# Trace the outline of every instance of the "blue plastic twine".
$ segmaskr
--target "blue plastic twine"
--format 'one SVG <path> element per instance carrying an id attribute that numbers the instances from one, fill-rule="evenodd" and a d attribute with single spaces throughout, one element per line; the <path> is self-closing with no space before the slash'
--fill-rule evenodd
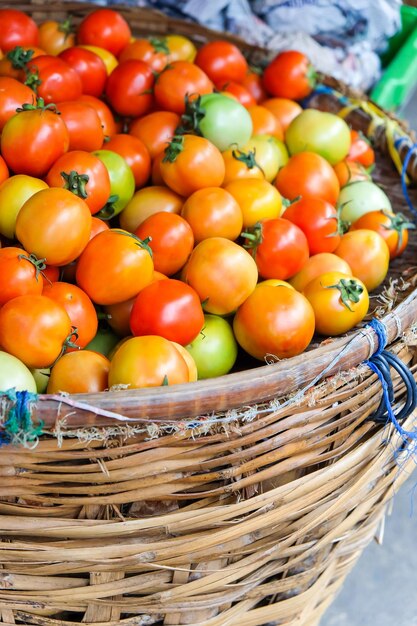
<path id="1" fill-rule="evenodd" d="M 43 426 L 42 420 L 36 425 L 32 422 L 31 408 L 32 404 L 36 402 L 38 395 L 27 391 L 17 391 L 13 388 L 6 391 L 0 394 L 0 398 L 5 398 L 10 402 L 10 406 L 6 406 L 6 418 L 3 425 L 3 429 L 0 432 L 0 446 L 7 444 L 22 444 L 27 447 L 31 444 L 36 443 L 42 432 Z"/>
<path id="2" fill-rule="evenodd" d="M 412 156 L 417 150 L 417 143 L 413 143 L 409 149 L 403 162 L 401 174 L 401 185 L 404 197 L 410 210 L 414 217 L 414 220 L 417 221 L 417 210 L 414 206 L 410 198 L 408 191 L 406 179 L 407 173 L 407 169 Z M 409 139 L 406 137 L 400 137 L 395 140 L 394 145 L 397 150 L 404 142 L 408 143 Z"/>
<path id="3" fill-rule="evenodd" d="M 390 363 L 386 360 L 395 361 L 399 362 L 399 359 L 390 353 L 384 350 L 387 343 L 387 331 L 385 325 L 374 317 L 368 325 L 374 330 L 378 338 L 378 346 L 376 351 L 372 356 L 364 362 L 378 377 L 381 383 L 383 396 L 382 398 L 388 420 L 392 423 L 404 442 L 410 440 L 417 441 L 417 431 L 407 431 L 400 424 L 392 407 L 390 396 L 390 386 L 392 390 L 392 381 L 389 379 L 389 385 L 382 369 L 382 363 L 385 363 L 385 369 L 389 372 Z M 410 394 L 410 385 L 412 385 L 411 392 L 412 394 L 411 403 L 407 397 L 406 403 L 410 405 L 407 410 L 406 414 L 403 418 L 407 417 L 417 407 L 417 387 L 411 373 L 402 361 L 401 368 L 402 372 L 397 370 L 406 385 L 407 391 Z M 408 374 L 406 377 L 402 374 L 406 371 Z"/>
<path id="4" fill-rule="evenodd" d="M 330 95 L 334 96 L 338 99 L 341 104 L 346 105 L 350 104 L 348 98 L 339 93 L 332 88 L 323 84 L 319 84 L 309 95 L 300 102 L 300 105 L 304 108 L 308 108 L 310 102 L 315 96 L 320 95 Z"/>

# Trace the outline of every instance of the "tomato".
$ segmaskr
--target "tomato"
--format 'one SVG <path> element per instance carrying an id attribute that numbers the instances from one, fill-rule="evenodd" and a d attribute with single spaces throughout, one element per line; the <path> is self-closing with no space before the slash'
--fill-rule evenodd
<path id="1" fill-rule="evenodd" d="M 222 92 L 233 96 L 237 99 L 240 104 L 247 108 L 256 104 L 256 100 L 255 99 L 248 89 L 239 83 L 234 81 L 229 81 L 221 86 Z"/>
<path id="2" fill-rule="evenodd" d="M 347 158 L 349 160 L 361 164 L 363 167 L 368 168 L 374 164 L 375 160 L 375 154 L 370 144 L 370 142 L 363 133 L 351 129 L 350 132 L 351 140 L 351 144 Z"/>
<path id="3" fill-rule="evenodd" d="M 151 157 L 153 159 L 164 150 L 174 137 L 176 129 L 180 122 L 180 117 L 175 113 L 168 111 L 157 111 L 133 120 L 129 126 L 129 134 L 139 138 L 145 145 L 148 150 Z"/>
<path id="4" fill-rule="evenodd" d="M 185 219 L 179 215 L 167 212 L 160 212 L 152 215 L 145 219 L 135 231 L 135 235 L 143 240 L 150 238 L 149 245 L 152 251 L 153 262 L 155 270 L 170 276 L 176 273 L 184 266 L 190 255 L 194 246 L 194 236 L 191 227 Z"/>
<path id="5" fill-rule="evenodd" d="M 264 180 L 248 179 L 242 179 L 229 183 L 225 188 L 235 199 L 241 208 L 243 219 L 243 226 L 245 229 L 253 226 L 262 219 L 275 218 L 279 217 L 282 212 L 282 200 L 281 196 L 273 185 Z"/>
<path id="6" fill-rule="evenodd" d="M 131 31 L 127 22 L 119 12 L 106 8 L 101 8 L 93 11 L 86 16 L 81 22 L 78 28 L 77 35 L 78 43 L 97 46 L 106 49 L 116 56 L 120 54 L 124 47 L 129 43 L 131 36 Z"/>
<path id="7" fill-rule="evenodd" d="M 313 109 L 306 109 L 296 117 L 290 124 L 285 133 L 285 140 L 290 153 L 292 155 L 307 151 L 319 154 L 324 158 L 332 165 L 334 165 L 347 157 L 350 147 L 350 129 L 344 120 L 340 117 L 334 114 Z"/>
<path id="8" fill-rule="evenodd" d="M 121 228 L 130 232 L 134 232 L 143 221 L 149 216 L 162 211 L 179 214 L 180 213 L 184 202 L 183 198 L 167 187 L 159 186 L 150 186 L 141 189 L 136 192 L 124 210 L 120 214 L 119 219 Z"/>
<path id="9" fill-rule="evenodd" d="M 251 249 L 261 277 L 285 280 L 300 271 L 307 261 L 309 256 L 308 240 L 300 228 L 285 218 L 264 219 L 247 233 L 242 233 L 246 238 L 245 247 Z"/>
<path id="10" fill-rule="evenodd" d="M 109 51 L 104 48 L 98 46 L 90 45 L 78 45 L 77 47 L 91 52 L 100 58 L 104 64 L 106 71 L 107 76 L 109 76 L 113 70 L 117 67 L 118 63 L 117 57 Z"/>
<path id="11" fill-rule="evenodd" d="M 99 158 L 88 152 L 82 151 L 71 151 L 56 160 L 46 177 L 46 181 L 50 187 L 62 187 L 70 191 L 84 200 L 89 208 L 91 213 L 94 214 L 104 207 L 111 193 L 110 177 L 107 168 Z"/>
<path id="12" fill-rule="evenodd" d="M 223 185 L 225 186 L 236 180 L 249 179 L 257 179 L 264 180 L 265 178 L 264 174 L 256 158 L 256 150 L 246 149 L 241 150 L 237 148 L 225 150 L 222 154 L 225 165 L 225 175 Z"/>
<path id="13" fill-rule="evenodd" d="M 120 385 L 126 385 L 130 388 L 154 387 L 189 382 L 189 370 L 186 362 L 173 343 L 162 337 L 149 335 L 129 339 L 121 345 L 113 357 L 111 362 L 109 374 L 109 386 Z"/>
<path id="14" fill-rule="evenodd" d="M 68 131 L 63 120 L 53 110 L 45 108 L 40 99 L 37 105 L 23 105 L 22 109 L 6 122 L 1 137 L 1 153 L 9 168 L 16 174 L 26 174 L 40 178 L 45 175 L 55 161 L 68 150 L 69 142 Z"/>
<path id="15" fill-rule="evenodd" d="M 7 121 L 16 114 L 16 110 L 24 104 L 31 104 L 34 99 L 34 93 L 29 87 L 12 78 L 6 77 L 0 77 L 0 133 Z"/>
<path id="16" fill-rule="evenodd" d="M 197 366 L 194 359 L 184 346 L 176 342 L 172 341 L 171 343 L 173 344 L 183 358 L 186 363 L 188 368 L 189 376 L 188 382 L 196 382 L 198 378 Z"/>
<path id="17" fill-rule="evenodd" d="M 199 297 L 193 288 L 181 281 L 172 279 L 155 282 L 142 289 L 135 299 L 130 318 L 130 328 L 134 336 L 149 335 L 157 335 L 184 345 L 193 341 L 202 329 L 204 322 L 204 316 Z"/>
<path id="18" fill-rule="evenodd" d="M 47 183 L 37 178 L 24 175 L 15 175 L 5 180 L 0 186 L 0 233 L 9 239 L 13 239 L 15 235 L 15 228 L 17 216 L 21 208 L 28 199 L 34 194 L 41 190 L 48 189 Z"/>
<path id="19" fill-rule="evenodd" d="M 31 17 L 19 10 L 14 9 L 2 8 L 0 11 L 0 49 L 5 53 L 18 45 L 23 46 L 37 46 L 39 42 L 39 34 L 37 25 Z"/>
<path id="20" fill-rule="evenodd" d="M 261 283 L 238 309 L 233 322 L 233 328 L 235 336 L 240 346 L 249 354 L 259 360 L 273 357 L 279 359 L 296 356 L 305 350 L 313 337 L 315 325 L 313 309 L 307 299 L 301 294 L 293 289 L 280 285 L 274 286 Z"/>
<path id="21" fill-rule="evenodd" d="M 130 316 L 136 296 L 125 301 L 105 306 L 104 309 L 107 321 L 112 330 L 120 336 L 125 337 L 131 334 L 130 325 Z"/>
<path id="22" fill-rule="evenodd" d="M 148 39 L 140 38 L 130 42 L 123 49 L 118 58 L 120 64 L 128 60 L 139 60 L 144 62 L 150 67 L 152 71 L 157 73 L 163 71 L 168 64 L 170 51 L 165 40 L 160 38 L 152 37 Z"/>
<path id="23" fill-rule="evenodd" d="M 288 153 L 284 143 L 274 137 L 267 135 L 254 135 L 245 145 L 243 149 L 254 151 L 255 159 L 262 171 L 266 180 L 270 182 L 274 181 L 280 168 L 288 162 Z"/>
<path id="24" fill-rule="evenodd" d="M 117 129 L 115 120 L 111 111 L 109 107 L 101 100 L 91 95 L 83 94 L 78 100 L 79 102 L 83 102 L 88 104 L 94 108 L 98 114 L 102 124 L 103 132 L 105 137 L 110 137 L 117 133 Z"/>
<path id="25" fill-rule="evenodd" d="M 239 82 L 244 79 L 248 68 L 247 62 L 240 50 L 233 44 L 226 41 L 219 40 L 206 43 L 198 50 L 195 60 L 195 64 L 201 68 L 216 85 L 222 85 L 226 82 L 232 80 Z"/>
<path id="26" fill-rule="evenodd" d="M 104 134 L 100 119 L 97 112 L 91 106 L 86 103 L 75 101 L 67 101 L 61 103 L 59 107 L 61 118 L 64 122 L 67 128 L 69 135 L 69 151 L 82 150 L 87 152 L 91 152 L 101 148 L 104 140 Z"/>
<path id="27" fill-rule="evenodd" d="M 161 172 L 164 182 L 177 193 L 184 196 L 188 196 L 199 189 L 213 186 L 218 187 L 222 185 L 225 173 L 225 165 L 221 154 L 217 147 L 205 138 L 192 135 L 182 135 L 174 138 L 165 151 L 164 157 L 161 163 Z"/>
<path id="28" fill-rule="evenodd" d="M 365 229 L 360 229 L 349 232 L 342 236 L 339 244 L 334 253 L 339 256 L 347 262 L 351 269 L 353 276 L 361 280 L 365 285 L 368 291 L 372 291 L 381 284 L 387 275 L 390 255 L 388 246 L 383 238 L 376 231 Z"/>
<path id="29" fill-rule="evenodd" d="M 338 213 L 333 205 L 320 198 L 313 198 L 305 197 L 291 204 L 284 212 L 283 217 L 295 224 L 302 230 L 307 237 L 310 255 L 314 255 L 323 252 L 334 252 L 340 241 Z"/>
<path id="30" fill-rule="evenodd" d="M 316 331 L 323 335 L 342 335 L 358 324 L 367 314 L 369 306 L 369 296 L 365 285 L 358 279 L 342 273 L 333 271 L 320 275 L 307 284 L 304 290 L 304 294 L 312 306 L 315 314 Z"/>
<path id="31" fill-rule="evenodd" d="M 89 242 L 82 253 L 77 264 L 76 277 L 77 283 L 96 304 L 106 305 L 124 301 L 131 298 L 152 281 L 154 268 L 150 251 L 147 245 L 132 234 L 120 229 L 110 229 L 100 233 Z"/>
<path id="32" fill-rule="evenodd" d="M 74 46 L 75 40 L 74 28 L 73 28 L 70 17 L 60 22 L 53 20 L 48 20 L 40 24 L 39 29 L 39 44 L 42 49 L 44 49 L 46 54 L 54 55 L 58 55 L 64 50 Z"/>
<path id="33" fill-rule="evenodd" d="M 357 220 L 350 226 L 350 230 L 367 229 L 377 232 L 385 241 L 388 246 L 390 254 L 390 259 L 394 259 L 404 251 L 408 242 L 408 229 L 415 229 L 415 225 L 406 218 L 403 214 L 399 213 L 395 214 L 386 210 L 380 210 L 378 211 L 372 211 L 365 214 Z"/>
<path id="34" fill-rule="evenodd" d="M 49 381 L 50 368 L 41 368 L 39 369 L 33 368 L 29 370 L 35 381 L 37 393 L 40 394 L 46 393 L 47 386 Z"/>
<path id="35" fill-rule="evenodd" d="M 254 290 L 258 279 L 258 273 L 255 261 L 241 246 L 227 239 L 218 237 L 211 237 L 200 242 L 194 249 L 187 264 L 185 274 L 185 281 L 196 290 L 206 312 L 221 315 L 228 315 L 235 311 Z"/>
<path id="36" fill-rule="evenodd" d="M 314 70 L 312 68 L 307 57 L 301 52 L 291 50 L 279 53 L 269 64 L 265 70 L 263 77 L 263 86 L 273 97 L 285 98 L 293 100 L 301 100 L 310 94 L 315 84 Z"/>
<path id="37" fill-rule="evenodd" d="M 346 261 L 332 253 L 323 252 L 310 257 L 300 271 L 290 279 L 289 283 L 298 291 L 302 292 L 309 282 L 320 275 L 331 271 L 344 273 L 350 276 L 352 275 L 351 269 Z"/>
<path id="38" fill-rule="evenodd" d="M 6 163 L 3 157 L 2 158 L 0 154 L 0 185 L 6 180 L 9 178 L 9 171 Z"/>
<path id="39" fill-rule="evenodd" d="M 340 209 L 340 216 L 343 221 L 350 223 L 354 222 L 367 213 L 380 210 L 385 210 L 392 213 L 391 202 L 386 194 L 381 188 L 371 181 L 359 181 L 345 186 L 341 191 L 339 196 L 338 205 Z"/>
<path id="40" fill-rule="evenodd" d="M 200 95 L 212 93 L 213 89 L 213 85 L 208 77 L 198 66 L 186 61 L 175 61 L 168 66 L 157 78 L 155 82 L 154 93 L 156 103 L 159 108 L 181 114 L 185 113 L 185 99 L 186 95 Z"/>
<path id="41" fill-rule="evenodd" d="M 149 112 L 152 106 L 153 101 L 152 90 L 154 82 L 154 76 L 152 70 L 145 62 L 139 60 L 131 59 L 119 64 L 111 73 L 108 78 L 105 90 L 107 99 L 114 111 L 120 115 L 130 117 L 135 117 L 143 115 Z"/>
<path id="42" fill-rule="evenodd" d="M 42 275 L 44 279 L 44 284 L 50 284 L 59 280 L 60 274 L 60 268 L 50 265 L 46 265 L 44 269 L 42 271 Z"/>
<path id="43" fill-rule="evenodd" d="M 283 131 L 285 132 L 290 124 L 303 110 L 299 104 L 293 100 L 285 98 L 268 98 L 261 103 L 263 107 L 268 109 L 277 119 Z"/>
<path id="44" fill-rule="evenodd" d="M 283 196 L 288 199 L 293 200 L 299 196 L 306 197 L 318 197 L 323 199 L 331 204 L 335 205 L 338 199 L 340 189 L 338 179 L 333 169 L 327 161 L 319 155 L 311 152 L 302 152 L 291 157 L 286 165 L 279 170 L 275 183 L 276 187 Z"/>
<path id="45" fill-rule="evenodd" d="M 191 40 L 184 36 L 176 34 L 169 34 L 164 38 L 169 50 L 170 62 L 177 61 L 186 61 L 193 62 L 197 53 L 197 49 Z"/>
<path id="46" fill-rule="evenodd" d="M 88 350 L 82 350 L 63 355 L 52 368 L 47 389 L 47 393 L 54 394 L 61 392 L 70 393 L 96 393 L 108 389 L 108 374 L 110 367 L 110 362 L 104 355 Z"/>
<path id="47" fill-rule="evenodd" d="M 196 364 L 199 379 L 205 379 L 225 375 L 232 369 L 237 359 L 238 349 L 236 340 L 229 322 L 217 315 L 206 314 L 204 317 L 204 325 L 202 330 L 197 336 L 186 348 L 189 353 L 193 358 Z"/>
<path id="48" fill-rule="evenodd" d="M 6 302 L 20 295 L 41 294 L 43 286 L 43 278 L 41 272 L 45 263 L 30 256 L 26 251 L 16 247 L 0 248 L 0 307 Z"/>
<path id="49" fill-rule="evenodd" d="M 64 308 L 49 298 L 42 295 L 21 295 L 3 305 L 0 311 L 0 345 L 8 352 L 22 361 L 27 367 L 34 368 L 49 367 L 60 355 L 65 348 L 65 342 L 71 337 L 71 322 Z"/>
<path id="50" fill-rule="evenodd" d="M 102 58 L 93 51 L 79 46 L 72 46 L 62 51 L 58 56 L 76 71 L 81 81 L 83 94 L 98 97 L 103 93 L 108 76 L 106 66 Z"/>
<path id="51" fill-rule="evenodd" d="M 89 239 L 91 227 L 91 213 L 85 201 L 65 189 L 57 188 L 49 188 L 38 192 L 30 197 L 25 203 L 18 214 L 16 222 L 16 237 L 28 251 L 34 254 L 39 258 L 45 258 L 48 264 L 59 266 L 65 265 L 76 259 L 85 247 Z"/>
<path id="52" fill-rule="evenodd" d="M 194 237 L 196 243 L 211 237 L 220 237 L 232 240 L 236 240 L 242 231 L 243 223 L 243 219 L 242 212 L 239 205 L 232 195 L 224 189 L 216 187 L 209 187 L 194 192 L 186 201 L 181 212 L 182 217 L 190 224 Z"/>
<path id="53" fill-rule="evenodd" d="M 92 225 L 90 235 L 90 240 L 98 234 L 110 228 L 108 224 L 102 220 L 98 218 L 93 216 L 92 219 Z"/>
<path id="54" fill-rule="evenodd" d="M 76 100 L 81 96 L 82 90 L 82 82 L 77 72 L 60 58 L 52 55 L 42 55 L 30 60 L 27 65 L 29 73 L 25 83 L 35 87 L 37 95 L 42 98 L 48 104 L 53 103 L 57 104 L 69 100 Z"/>
<path id="55" fill-rule="evenodd" d="M 351 183 L 366 180 L 371 181 L 371 176 L 359 163 L 345 159 L 334 166 L 334 170 L 338 178 L 339 182 L 341 188 Z"/>
<path id="56" fill-rule="evenodd" d="M 45 53 L 44 51 L 38 48 L 25 48 L 21 46 L 17 46 L 8 52 L 4 57 L 0 59 L 0 76 L 13 78 L 23 83 L 26 78 L 26 74 L 29 60 Z"/>
<path id="57" fill-rule="evenodd" d="M 120 338 L 109 329 L 108 328 L 104 328 L 98 330 L 96 335 L 90 343 L 85 348 L 92 351 L 97 352 L 109 358 L 111 353 L 120 341 Z"/>
<path id="58" fill-rule="evenodd" d="M 128 134 L 116 134 L 111 137 L 109 141 L 105 144 L 106 149 L 115 152 L 124 158 L 131 169 L 134 176 L 136 188 L 145 186 L 150 176 L 151 170 L 151 157 L 144 143 L 138 137 Z"/>
<path id="59" fill-rule="evenodd" d="M 154 158 L 152 163 L 151 172 L 151 184 L 154 186 L 166 186 L 161 171 L 161 164 L 165 157 L 164 150 Z"/>
<path id="60" fill-rule="evenodd" d="M 105 165 L 109 173 L 111 189 L 111 196 L 116 196 L 110 210 L 110 215 L 114 216 L 124 209 L 133 196 L 135 189 L 135 181 L 133 173 L 131 169 L 124 158 L 115 152 L 107 149 L 103 149 L 93 152 L 93 155 L 99 158 Z"/>
<path id="61" fill-rule="evenodd" d="M 268 134 L 276 137 L 280 140 L 284 140 L 284 134 L 281 126 L 279 122 L 272 112 L 260 105 L 255 105 L 247 108 L 252 120 L 253 130 L 254 135 Z"/>
<path id="62" fill-rule="evenodd" d="M 84 348 L 95 336 L 98 328 L 98 320 L 96 311 L 93 304 L 88 296 L 78 286 L 67 283 L 58 281 L 51 284 L 44 284 L 42 295 L 47 296 L 62 306 L 66 311 L 71 321 L 71 325 L 76 329 L 77 337 L 77 344 L 80 348 Z"/>
<path id="63" fill-rule="evenodd" d="M 262 102 L 267 98 L 267 94 L 263 86 L 262 76 L 256 71 L 253 71 L 249 69 L 246 74 L 241 83 L 251 94 L 255 100 L 258 104 Z"/>
<path id="64" fill-rule="evenodd" d="M 189 103 L 186 112 L 192 116 L 193 111 L 200 113 L 202 117 L 198 123 L 197 127 L 203 136 L 210 141 L 221 151 L 226 150 L 232 146 L 240 147 L 246 143 L 251 137 L 253 128 L 250 114 L 246 108 L 238 102 L 221 94 L 208 94 Z M 190 132 L 195 129 L 191 128 Z"/>
<path id="65" fill-rule="evenodd" d="M 37 388 L 35 380 L 31 372 L 22 361 L 4 351 L 0 351 L 0 393 L 14 388 L 17 391 L 28 391 L 32 393 L 37 393 Z"/>

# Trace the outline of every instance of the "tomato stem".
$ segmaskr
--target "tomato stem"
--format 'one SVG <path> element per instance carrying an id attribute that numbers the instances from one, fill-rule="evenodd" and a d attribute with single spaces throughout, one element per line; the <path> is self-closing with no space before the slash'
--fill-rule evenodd
<path id="1" fill-rule="evenodd" d="M 115 215 L 116 211 L 114 204 L 118 201 L 119 197 L 116 193 L 109 196 L 106 204 L 104 206 L 95 216 L 105 221 L 112 219 Z"/>
<path id="2" fill-rule="evenodd" d="M 86 189 L 86 185 L 89 180 L 89 176 L 86 174 L 79 174 L 76 170 L 72 170 L 68 173 L 63 171 L 59 173 L 65 182 L 64 188 L 67 189 L 75 195 L 85 200 L 88 196 Z"/>
<path id="3" fill-rule="evenodd" d="M 244 163 L 248 169 L 252 169 L 256 166 L 264 175 L 264 172 L 262 168 L 256 160 L 256 148 L 252 149 L 254 150 L 249 150 L 245 152 L 239 149 L 232 150 L 232 154 L 233 158 L 240 162 Z"/>
<path id="4" fill-rule="evenodd" d="M 252 256 L 255 257 L 258 246 L 262 243 L 263 237 L 262 228 L 262 224 L 258 222 L 248 231 L 241 232 L 241 236 L 247 240 L 243 245 L 244 248 L 251 252 Z"/>
<path id="5" fill-rule="evenodd" d="M 30 88 L 36 93 L 38 88 L 42 83 L 37 69 L 29 69 L 25 68 L 26 76 L 24 83 L 24 84 Z"/>
<path id="6" fill-rule="evenodd" d="M 25 103 L 20 107 L 16 109 L 16 112 L 32 111 L 37 110 L 46 111 L 48 110 L 60 116 L 60 112 L 57 108 L 56 104 L 52 103 L 45 105 L 44 99 L 42 97 L 38 97 L 36 101 L 32 104 L 28 103 Z"/>
<path id="7" fill-rule="evenodd" d="M 130 237 L 135 240 L 137 246 L 145 250 L 150 254 L 151 258 L 153 257 L 153 252 L 149 244 L 152 240 L 153 239 L 149 236 L 142 240 L 136 235 L 127 231 L 119 229 L 117 229 L 117 232 L 122 235 Z"/>
<path id="8" fill-rule="evenodd" d="M 396 247 L 396 253 L 401 248 L 403 241 L 403 234 L 404 230 L 412 229 L 416 228 L 415 224 L 411 222 L 401 213 L 393 214 L 385 210 L 382 210 L 383 215 L 387 217 L 390 221 L 389 225 L 382 225 L 383 228 L 387 230 L 392 230 L 396 231 L 398 235 L 398 239 Z"/>
<path id="9" fill-rule="evenodd" d="M 171 141 L 168 145 L 164 152 L 165 156 L 162 160 L 163 163 L 168 162 L 173 163 L 177 158 L 184 148 L 184 135 L 174 135 Z"/>
<path id="10" fill-rule="evenodd" d="M 353 312 L 352 308 L 350 307 L 349 302 L 356 303 L 360 302 L 360 295 L 363 293 L 364 289 L 355 279 L 346 279 L 342 278 L 344 279 L 340 279 L 338 283 L 325 287 L 327 289 L 338 289 L 340 292 L 340 298 L 343 304 L 349 311 Z"/>
<path id="11" fill-rule="evenodd" d="M 175 131 L 175 135 L 192 134 L 202 135 L 199 126 L 206 113 L 205 109 L 201 105 L 201 98 L 200 94 L 191 100 L 191 95 L 187 94 L 185 96 L 185 111 L 181 118 L 180 123 Z"/>
<path id="12" fill-rule="evenodd" d="M 26 70 L 27 64 L 32 58 L 35 51 L 31 49 L 27 50 L 20 46 L 16 46 L 6 54 L 7 59 L 11 62 L 12 67 L 15 69 L 19 69 Z"/>
<path id="13" fill-rule="evenodd" d="M 64 33 L 65 35 L 64 40 L 66 40 L 71 34 L 75 33 L 75 27 L 73 23 L 73 17 L 72 15 L 68 15 L 68 17 L 64 20 L 58 24 L 58 31 Z"/>
<path id="14" fill-rule="evenodd" d="M 39 276 L 39 275 L 46 267 L 46 263 L 45 265 L 46 258 L 38 259 L 36 255 L 31 253 L 30 255 L 21 254 L 17 257 L 20 259 L 24 259 L 30 262 L 35 268 L 35 277 L 37 281 Z"/>
<path id="15" fill-rule="evenodd" d="M 155 53 L 162 53 L 168 56 L 170 53 L 170 51 L 165 38 L 161 38 L 150 37 L 149 40 L 150 43 L 153 48 Z"/>

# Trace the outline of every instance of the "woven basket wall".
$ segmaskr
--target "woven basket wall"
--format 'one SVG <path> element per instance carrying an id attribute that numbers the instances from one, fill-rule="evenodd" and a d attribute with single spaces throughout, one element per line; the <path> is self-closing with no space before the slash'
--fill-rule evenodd
<path id="1" fill-rule="evenodd" d="M 362 362 L 374 352 L 377 339 L 369 328 L 313 347 L 308 353 L 289 360 L 186 386 L 60 398 L 40 397 L 32 417 L 45 420 L 45 431 L 36 447 L 5 446 L 0 449 L 0 622 L 10 625 L 18 623 L 48 626 L 69 626 L 77 623 L 134 626 L 156 625 L 231 626 L 316 626 L 366 545 L 374 538 L 381 542 L 384 516 L 391 498 L 414 467 L 412 451 L 391 426 L 375 425 L 369 417 L 379 404 L 382 389 L 377 377 Z M 406 254 L 395 262 L 372 307 L 386 325 L 391 351 L 397 353 L 417 377 L 415 358 L 417 310 L 416 236 L 412 236 Z M 202 42 L 219 36 L 205 29 L 144 10 L 125 9 L 124 13 L 136 34 L 178 32 Z M 378 160 L 375 178 L 390 196 L 396 210 L 407 211 L 398 174 L 386 153 L 386 125 L 377 132 Z M 68 3 L 22 5 L 10 1 L 7 5 L 25 9 L 39 20 L 71 11 L 81 18 L 92 6 Z M 354 111 L 348 121 L 365 131 L 370 123 L 366 111 Z M 341 106 L 337 99 L 323 95 L 311 104 L 334 111 Z M 329 375 L 300 396 L 295 393 L 326 368 Z M 396 402 L 401 405 L 406 389 L 394 375 Z M 258 59 L 267 53 L 238 42 L 250 58 Z M 131 418 L 129 422 L 107 416 L 107 411 Z M 410 416 L 403 428 L 413 430 L 415 415 Z"/>

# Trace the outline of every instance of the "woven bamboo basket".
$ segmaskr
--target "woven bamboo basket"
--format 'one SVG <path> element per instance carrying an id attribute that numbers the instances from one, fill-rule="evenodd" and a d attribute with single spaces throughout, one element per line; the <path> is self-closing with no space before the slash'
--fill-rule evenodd
<path id="1" fill-rule="evenodd" d="M 366 545 L 373 539 L 382 541 L 384 517 L 392 497 L 414 467 L 412 443 L 400 436 L 391 424 L 377 425 L 371 418 L 381 399 L 380 379 L 362 362 L 375 352 L 378 340 L 373 329 L 366 326 L 344 337 L 315 344 L 307 354 L 198 383 L 144 390 L 70 396 L 41 396 L 32 408 L 32 420 L 45 422 L 37 446 L 5 445 L 0 450 L 0 622 L 9 625 L 71 626 L 78 623 L 106 626 L 184 625 L 201 626 L 316 626 Z M 389 350 L 397 354 L 417 378 L 416 351 L 417 296 L 416 237 L 412 237 L 406 254 L 393 263 L 389 277 L 373 300 L 372 311 L 386 326 Z M 368 102 L 359 107 L 358 95 L 328 78 L 324 81 L 340 93 L 321 93 L 310 104 L 330 111 L 353 105 L 347 119 L 355 128 L 372 131 L 379 152 L 375 178 L 389 195 L 396 210 L 407 211 L 399 176 L 388 155 L 393 130 L 404 139 L 398 149 L 403 160 L 414 140 L 405 127 L 380 111 L 376 117 Z M 136 34 L 182 33 L 199 43 L 219 37 L 218 33 L 144 9 L 122 8 Z M 79 20 L 93 5 L 63 3 L 25 5 L 9 2 L 40 20 L 70 12 Z M 237 41 L 251 60 L 265 59 L 266 52 Z M 404 383 L 394 373 L 396 407 L 402 404 L 405 392 Z M 3 398 L 0 424 L 6 417 L 11 403 Z M 416 414 L 411 414 L 402 427 L 413 431 Z M 412 158 L 408 168 L 410 178 L 417 179 Z"/>

